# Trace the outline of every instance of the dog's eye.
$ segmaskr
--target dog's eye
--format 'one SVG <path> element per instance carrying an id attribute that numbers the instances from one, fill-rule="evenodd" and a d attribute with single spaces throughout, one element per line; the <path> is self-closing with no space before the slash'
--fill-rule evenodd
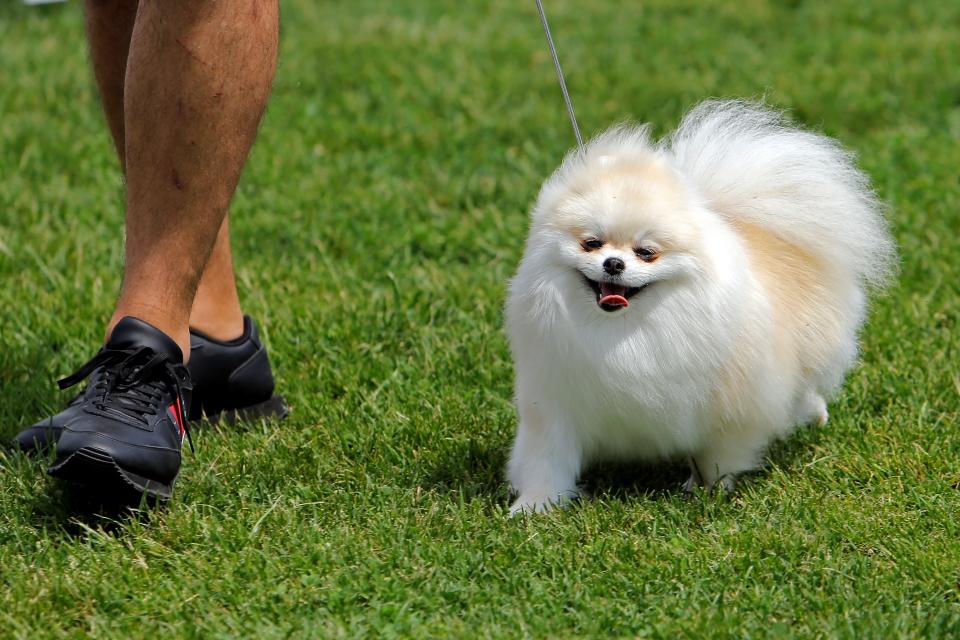
<path id="1" fill-rule="evenodd" d="M 659 253 L 657 250 L 647 247 L 639 247 L 634 249 L 634 253 L 642 260 L 647 262 L 651 262 L 655 260 L 659 257 Z"/>
<path id="2" fill-rule="evenodd" d="M 584 249 L 588 251 L 592 251 L 598 249 L 602 247 L 604 243 L 602 240 L 595 238 L 589 238 L 582 241 L 581 240 L 581 244 Z"/>

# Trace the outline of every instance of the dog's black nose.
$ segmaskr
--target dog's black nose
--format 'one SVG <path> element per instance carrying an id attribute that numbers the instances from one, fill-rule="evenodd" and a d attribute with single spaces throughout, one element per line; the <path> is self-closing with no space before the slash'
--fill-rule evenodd
<path id="1" fill-rule="evenodd" d="M 626 265 L 623 260 L 617 257 L 608 257 L 603 263 L 603 267 L 605 272 L 611 275 L 618 275 L 624 271 Z"/>

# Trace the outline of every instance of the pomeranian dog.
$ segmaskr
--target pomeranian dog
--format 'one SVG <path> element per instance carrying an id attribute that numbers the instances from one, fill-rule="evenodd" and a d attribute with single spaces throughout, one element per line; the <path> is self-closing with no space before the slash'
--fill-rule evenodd
<path id="1" fill-rule="evenodd" d="M 723 487 L 730 491 L 737 474 L 758 467 L 769 444 L 799 424 L 827 422 L 826 400 L 837 391 L 858 354 L 857 335 L 865 319 L 867 291 L 885 282 L 894 268 L 894 244 L 867 177 L 855 167 L 852 156 L 830 138 L 789 126 L 781 114 L 756 103 L 708 100 L 691 111 L 672 135 L 654 144 L 646 127 L 616 126 L 569 155 L 542 188 L 534 208 L 524 256 L 509 290 L 506 321 L 516 371 L 515 396 L 520 421 L 507 468 L 508 479 L 518 496 L 510 511 L 545 511 L 578 495 L 577 479 L 586 465 L 599 460 L 644 460 L 687 457 L 692 471 L 684 489 Z"/>

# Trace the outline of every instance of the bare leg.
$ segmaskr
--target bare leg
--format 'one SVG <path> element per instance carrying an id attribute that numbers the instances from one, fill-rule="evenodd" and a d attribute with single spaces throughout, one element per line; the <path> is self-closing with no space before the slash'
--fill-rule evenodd
<path id="1" fill-rule="evenodd" d="M 87 21 L 98 82 L 104 92 L 104 107 L 116 142 L 123 145 L 128 186 L 126 264 L 123 287 L 110 327 L 127 314 L 146 320 L 172 336 L 189 353 L 188 325 L 195 293 L 203 274 L 206 291 L 225 292 L 216 303 L 206 304 L 202 317 L 210 318 L 218 305 L 239 316 L 239 301 L 223 302 L 235 292 L 224 217 L 269 94 L 276 59 L 278 30 L 277 0 L 257 0 L 239 10 L 235 4 L 166 0 L 162 3 L 144 1 L 138 10 L 129 44 L 125 83 L 114 83 L 124 38 L 108 37 L 120 30 L 119 20 L 110 25 L 109 10 L 119 11 L 120 0 L 100 2 L 89 1 Z M 116 124 L 118 86 L 123 106 L 123 127 Z M 211 273 L 208 279 L 203 271 L 219 236 Z M 226 337 L 219 328 L 200 327 L 218 337 Z M 112 46 L 117 55 L 107 55 Z M 219 282 L 226 275 L 228 285 Z"/>
<path id="2" fill-rule="evenodd" d="M 224 219 L 199 284 L 192 308 L 189 323 L 193 327 L 212 337 L 223 340 L 227 340 L 240 336 L 244 329 L 243 317 L 235 281 L 229 235 L 228 218 Z"/>
<path id="3" fill-rule="evenodd" d="M 124 85 L 129 47 L 139 0 L 87 0 L 85 10 L 87 36 L 89 42 L 91 58 L 105 114 L 120 160 L 121 169 L 124 169 Z"/>
<path id="4" fill-rule="evenodd" d="M 124 152 L 125 143 L 124 124 L 124 89 L 127 61 L 139 0 L 86 0 L 86 25 L 92 60 L 105 114 L 120 159 L 121 167 L 125 171 Z M 233 271 L 227 220 L 225 219 L 219 232 L 196 293 L 190 317 L 190 325 L 215 338 L 228 339 L 241 335 L 243 329 L 243 319 Z"/>

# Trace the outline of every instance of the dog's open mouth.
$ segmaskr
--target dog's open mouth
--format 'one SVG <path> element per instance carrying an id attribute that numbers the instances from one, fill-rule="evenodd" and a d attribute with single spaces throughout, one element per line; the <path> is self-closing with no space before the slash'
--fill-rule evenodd
<path id="1" fill-rule="evenodd" d="M 630 305 L 628 300 L 645 288 L 647 284 L 637 287 L 629 287 L 612 282 L 598 282 L 584 276 L 585 281 L 595 293 L 597 305 L 603 310 L 607 312 L 612 312 Z"/>

